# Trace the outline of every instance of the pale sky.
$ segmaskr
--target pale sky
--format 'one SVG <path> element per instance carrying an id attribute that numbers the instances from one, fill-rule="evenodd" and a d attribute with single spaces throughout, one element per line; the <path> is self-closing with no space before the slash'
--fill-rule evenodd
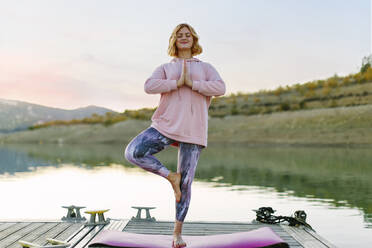
<path id="1" fill-rule="evenodd" d="M 0 0 L 0 98 L 18 100 L 67 109 L 96 105 L 119 111 L 157 106 L 160 96 L 145 94 L 143 87 L 145 81 L 157 66 L 172 59 L 167 55 L 168 39 L 175 26 L 184 21 L 194 27 L 199 36 L 204 52 L 196 57 L 213 65 L 226 83 L 227 94 L 240 92 L 250 92 L 330 77 L 336 73 L 341 76 L 358 72 L 363 56 L 370 54 L 371 35 L 370 0 L 309 0 L 305 1 L 291 0 L 202 0 L 175 1 L 171 0 L 146 1 L 102 0 Z"/>

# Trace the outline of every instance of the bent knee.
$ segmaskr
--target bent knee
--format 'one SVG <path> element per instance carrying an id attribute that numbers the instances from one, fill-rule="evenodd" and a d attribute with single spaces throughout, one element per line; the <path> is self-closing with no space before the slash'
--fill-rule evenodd
<path id="1" fill-rule="evenodd" d="M 126 159 L 127 160 L 130 162 L 132 162 L 134 160 L 133 151 L 131 144 L 128 144 L 125 149 L 124 156 Z"/>
<path id="2" fill-rule="evenodd" d="M 131 143 L 129 144 L 128 144 L 125 150 L 125 158 L 129 161 L 131 162 L 136 160 L 145 156 L 145 153 L 142 148 L 141 150 L 139 146 L 135 146 Z"/>

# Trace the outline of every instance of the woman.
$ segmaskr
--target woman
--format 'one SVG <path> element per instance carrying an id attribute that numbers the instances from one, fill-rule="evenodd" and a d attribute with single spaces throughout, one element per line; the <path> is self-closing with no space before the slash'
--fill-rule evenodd
<path id="1" fill-rule="evenodd" d="M 202 53 L 202 49 L 198 42 L 199 38 L 194 29 L 188 24 L 182 23 L 175 28 L 169 40 L 168 54 L 174 58 L 168 63 L 162 64 L 156 68 L 151 77 L 147 79 L 144 85 L 145 92 L 149 94 L 161 94 L 159 105 L 151 118 L 152 122 L 151 126 L 132 139 L 125 149 L 125 156 L 128 161 L 146 170 L 166 178 L 172 184 L 176 200 L 176 218 L 174 230 L 172 247 L 183 247 L 187 245 L 181 238 L 182 226 L 189 207 L 191 195 L 191 187 L 201 150 L 207 146 L 208 112 L 212 96 L 220 96 L 225 94 L 225 84 L 214 67 L 210 64 L 193 57 Z M 170 145 L 178 147 L 178 158 L 177 173 L 170 172 L 153 154 L 161 151 Z"/>

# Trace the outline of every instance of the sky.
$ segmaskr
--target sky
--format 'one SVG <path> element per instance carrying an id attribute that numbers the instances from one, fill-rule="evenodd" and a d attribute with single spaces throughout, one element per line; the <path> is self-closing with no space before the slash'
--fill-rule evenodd
<path id="1" fill-rule="evenodd" d="M 305 1 L 289 0 L 190 0 L 186 1 L 162 0 L 155 1 L 147 0 L 52 0 L 0 0 L 0 98 L 24 101 L 57 108 L 72 109 L 93 105 L 105 107 L 121 112 L 125 110 L 157 106 L 160 98 L 158 94 L 145 94 L 144 83 L 159 64 L 168 63 L 172 58 L 167 55 L 168 40 L 174 28 L 180 23 L 185 22 L 193 26 L 200 38 L 199 42 L 204 51 L 196 57 L 214 66 L 226 84 L 226 95 L 239 92 L 249 93 L 331 77 L 335 74 L 342 76 L 359 71 L 363 57 L 371 54 L 371 0 L 309 0 Z"/>

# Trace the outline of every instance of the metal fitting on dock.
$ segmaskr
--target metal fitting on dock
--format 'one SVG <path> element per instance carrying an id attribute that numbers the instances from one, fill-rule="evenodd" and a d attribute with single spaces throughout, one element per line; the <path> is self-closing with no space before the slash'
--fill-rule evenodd
<path id="1" fill-rule="evenodd" d="M 68 209 L 67 214 L 67 215 L 61 218 L 62 221 L 75 222 L 86 221 L 86 218 L 81 216 L 80 209 L 81 209 L 86 207 L 72 205 L 70 206 L 61 206 Z"/>
<path id="2" fill-rule="evenodd" d="M 136 217 L 132 216 L 131 220 L 140 221 L 156 221 L 156 219 L 155 218 L 150 216 L 150 211 L 148 210 L 153 209 L 157 208 L 155 207 L 145 207 L 137 206 L 133 206 L 131 207 L 138 210 L 137 213 Z M 142 209 L 145 209 L 146 211 L 146 218 L 141 218 L 141 213 Z"/>
<path id="3" fill-rule="evenodd" d="M 104 209 L 106 210 L 93 210 L 85 211 L 85 213 L 91 214 L 89 222 L 86 223 L 85 226 L 96 225 L 105 225 L 109 223 L 110 221 L 109 219 L 105 220 L 104 215 L 105 212 L 109 211 L 109 209 Z M 96 222 L 96 215 L 98 215 L 98 222 Z"/>

